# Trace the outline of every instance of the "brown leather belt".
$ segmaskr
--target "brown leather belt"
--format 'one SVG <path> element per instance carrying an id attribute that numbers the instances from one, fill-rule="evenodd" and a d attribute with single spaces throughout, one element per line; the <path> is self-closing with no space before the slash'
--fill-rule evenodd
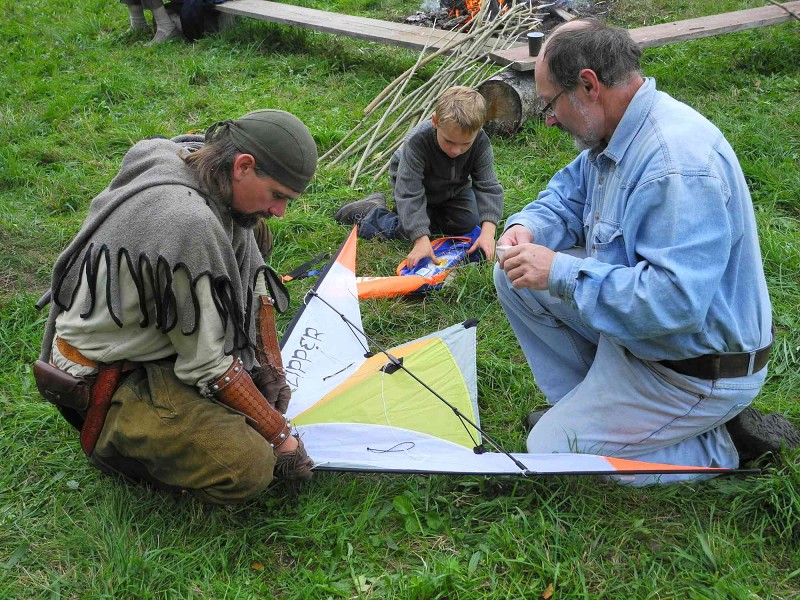
<path id="1" fill-rule="evenodd" d="M 65 398 L 61 398 L 60 388 L 54 392 L 52 388 L 54 382 L 64 386 L 64 380 L 72 380 L 72 388 L 80 392 L 80 400 L 86 403 L 85 407 L 77 407 L 66 404 L 69 409 L 78 409 L 78 415 L 83 419 L 80 428 L 80 442 L 83 450 L 89 457 L 93 453 L 106 419 L 113 395 L 119 387 L 125 375 L 137 368 L 137 364 L 127 360 L 119 361 L 110 364 L 100 363 L 87 358 L 77 349 L 61 337 L 57 337 L 56 342 L 58 349 L 64 357 L 77 364 L 87 367 L 99 369 L 97 374 L 86 378 L 75 378 L 53 366 L 41 364 L 34 370 L 35 376 L 38 370 L 37 385 L 45 398 L 60 406 L 65 405 L 64 401 L 67 395 L 75 396 L 75 392 L 64 394 Z M 40 381 L 47 374 L 51 374 L 49 379 Z M 78 422 L 69 421 L 77 427 Z"/>
<path id="2" fill-rule="evenodd" d="M 773 343 L 753 352 L 705 355 L 689 359 L 672 361 L 668 360 L 657 361 L 661 364 L 681 374 L 708 380 L 716 380 L 722 378 L 730 378 L 743 377 L 757 372 L 766 367 Z"/>

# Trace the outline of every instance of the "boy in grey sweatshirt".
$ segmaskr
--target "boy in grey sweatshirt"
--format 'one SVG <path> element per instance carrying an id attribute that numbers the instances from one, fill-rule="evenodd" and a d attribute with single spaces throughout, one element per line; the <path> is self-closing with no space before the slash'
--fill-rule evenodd
<path id="1" fill-rule="evenodd" d="M 484 98 L 473 88 L 455 86 L 446 90 L 438 101 L 432 119 L 423 122 L 411 131 L 390 161 L 389 172 L 395 203 L 395 211 L 388 210 L 383 193 L 372 194 L 364 199 L 344 205 L 334 216 L 339 223 L 359 225 L 359 236 L 365 239 L 405 239 L 414 243 L 407 257 L 407 266 L 412 268 L 425 258 L 436 260 L 430 241 L 431 232 L 449 235 L 465 235 L 479 225 L 482 231 L 468 252 L 482 250 L 488 260 L 494 258 L 496 225 L 503 213 L 503 190 L 495 173 L 493 154 L 489 138 L 481 128 L 485 120 L 486 110 Z"/>

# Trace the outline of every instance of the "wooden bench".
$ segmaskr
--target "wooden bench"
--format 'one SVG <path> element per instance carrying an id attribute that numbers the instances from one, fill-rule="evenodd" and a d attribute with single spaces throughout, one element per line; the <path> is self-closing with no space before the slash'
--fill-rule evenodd
<path id="1" fill-rule="evenodd" d="M 762 27 L 786 22 L 795 18 L 789 11 L 797 14 L 800 9 L 800 1 L 785 2 L 782 6 L 771 5 L 750 9 L 637 28 L 629 30 L 632 37 L 641 47 L 647 48 L 707 37 L 720 34 Z M 535 69 L 536 58 L 528 55 L 527 45 L 519 44 L 507 50 L 489 54 L 490 59 L 500 65 L 509 65 L 513 70 L 526 71 Z"/>
<path id="2" fill-rule="evenodd" d="M 466 35 L 460 33 L 363 17 L 354 16 L 264 0 L 233 0 L 213 6 L 220 13 L 253 18 L 270 22 L 294 26 L 386 44 L 391 44 L 418 51 L 425 49 L 432 51 L 440 49 L 450 42 L 463 39 Z M 773 5 L 633 29 L 629 30 L 632 37 L 644 48 L 701 38 L 724 33 L 761 27 L 786 22 L 800 11 L 800 1 L 795 0 L 779 6 Z M 536 58 L 528 56 L 526 44 L 519 44 L 505 51 L 489 52 L 488 56 L 492 61 L 519 71 L 534 70 Z"/>
<path id="3" fill-rule="evenodd" d="M 425 49 L 432 51 L 438 50 L 453 41 L 459 41 L 468 36 L 461 33 L 369 18 L 348 15 L 263 0 L 233 0 L 213 6 L 218 12 L 253 18 L 270 22 L 294 26 L 386 44 L 396 45 L 418 51 Z"/>

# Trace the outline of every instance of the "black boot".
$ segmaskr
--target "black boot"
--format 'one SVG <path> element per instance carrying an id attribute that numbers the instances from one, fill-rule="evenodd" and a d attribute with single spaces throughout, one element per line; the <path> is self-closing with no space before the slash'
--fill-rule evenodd
<path id="1" fill-rule="evenodd" d="M 386 200 L 384 194 L 379 192 L 368 195 L 361 200 L 348 203 L 344 205 L 335 213 L 334 218 L 337 222 L 346 225 L 357 225 L 374 209 L 380 207 L 386 208 Z"/>
<path id="2" fill-rule="evenodd" d="M 800 433 L 783 415 L 776 413 L 765 415 L 753 408 L 748 407 L 731 420 L 725 424 L 728 431 L 740 456 L 740 462 L 751 461 L 769 452 L 777 453 L 784 449 L 792 449 L 800 447 Z"/>
<path id="3" fill-rule="evenodd" d="M 551 407 L 546 407 L 548 408 L 533 411 L 528 414 L 525 418 L 523 423 L 527 434 L 529 433 L 538 422 L 545 414 L 549 409 Z"/>

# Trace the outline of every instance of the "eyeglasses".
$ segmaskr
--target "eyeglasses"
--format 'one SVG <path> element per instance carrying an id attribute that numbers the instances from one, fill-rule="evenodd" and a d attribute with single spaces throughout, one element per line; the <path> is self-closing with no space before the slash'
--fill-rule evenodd
<path id="1" fill-rule="evenodd" d="M 555 104 L 562 94 L 563 94 L 568 90 L 562 89 L 559 93 L 554 96 L 551 101 L 546 104 L 542 110 L 542 114 L 546 117 L 551 118 L 555 116 Z"/>

